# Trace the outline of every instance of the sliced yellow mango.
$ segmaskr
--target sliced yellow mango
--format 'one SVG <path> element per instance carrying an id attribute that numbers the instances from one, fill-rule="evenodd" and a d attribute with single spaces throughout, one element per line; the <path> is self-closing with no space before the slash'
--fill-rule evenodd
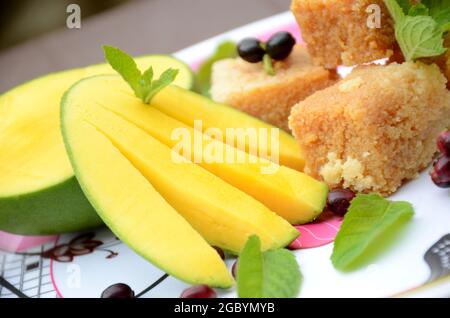
<path id="1" fill-rule="evenodd" d="M 198 164 L 205 169 L 255 198 L 292 224 L 302 224 L 314 220 L 322 211 L 324 207 L 328 190 L 326 185 L 296 170 L 283 166 L 276 165 L 268 160 L 258 158 L 225 144 L 199 132 L 195 132 L 193 128 L 170 117 L 150 106 L 142 103 L 132 95 L 124 93 L 127 88 L 125 82 L 117 76 L 101 76 L 89 79 L 91 87 L 95 87 L 97 104 L 90 102 L 90 109 L 96 111 L 100 117 L 103 112 L 111 111 L 144 130 L 161 142 L 173 149 L 181 142 L 173 136 L 175 131 L 186 132 L 190 140 L 189 147 L 184 147 L 188 152 L 188 159 Z M 226 156 L 227 152 L 234 154 L 234 158 L 242 156 L 242 163 L 228 163 Z M 219 158 L 213 153 L 215 149 L 223 149 L 222 153 L 217 154 Z M 199 136 L 200 142 L 194 142 Z"/>
<path id="2" fill-rule="evenodd" d="M 275 127 L 236 109 L 222 104 L 217 103 L 208 98 L 181 88 L 174 86 L 170 86 L 155 96 L 151 104 L 154 107 L 168 115 L 188 125 L 193 126 L 195 120 L 202 120 L 204 129 L 213 128 L 217 128 L 221 130 L 225 137 L 227 128 L 263 128 L 267 130 L 276 129 Z M 279 130 L 279 163 L 302 172 L 304 165 L 304 155 L 298 144 L 292 136 L 283 130 Z M 266 154 L 269 160 L 272 154 L 271 149 L 271 142 L 266 145 L 258 145 L 259 155 Z M 248 151 L 252 148 L 247 139 L 244 150 Z M 237 140 L 232 141 L 234 146 L 238 144 Z M 264 140 L 264 138 L 259 139 Z"/>
<path id="3" fill-rule="evenodd" d="M 78 163 L 78 157 L 90 155 L 79 153 L 74 145 L 82 142 L 76 133 L 78 122 L 88 123 L 110 140 L 122 154 L 155 188 L 210 244 L 237 253 L 241 250 L 249 235 L 256 234 L 261 238 L 263 250 L 287 246 L 299 233 L 287 222 L 256 200 L 212 174 L 182 157 L 138 127 L 113 113 L 96 106 L 109 102 L 108 94 L 99 93 L 104 90 L 112 92 L 117 91 L 118 87 L 108 85 L 112 84 L 106 80 L 106 85 L 96 84 L 95 79 L 88 79 L 79 83 L 70 90 L 62 103 L 63 132 L 76 175 L 83 174 L 83 166 Z M 96 168 L 107 171 L 117 169 L 114 165 L 110 165 L 106 162 Z M 133 196 L 133 190 L 124 179 L 121 187 L 129 189 L 128 193 Z M 125 84 L 120 91 L 131 96 L 132 92 Z M 104 199 L 100 197 L 88 197 L 95 207 L 95 201 Z M 85 151 L 97 152 L 96 148 L 93 144 L 90 148 L 84 147 Z M 70 119 L 72 112 L 78 113 L 76 120 Z M 79 178 L 82 188 L 89 192 L 84 185 L 83 178 Z M 104 210 L 104 218 L 108 218 L 108 211 Z M 115 200 L 115 195 L 104 200 Z M 124 103 L 122 107 L 127 108 L 130 103 Z M 154 222 L 158 223 L 159 219 L 155 217 Z M 179 236 L 180 241 L 186 239 Z M 134 97 L 132 101 L 139 101 Z"/>
<path id="4" fill-rule="evenodd" d="M 67 106 L 63 118 L 64 132 L 69 152 L 79 181 L 87 197 L 104 221 L 117 236 L 131 247 L 139 254 L 170 274 L 191 284 L 206 284 L 213 286 L 226 288 L 233 284 L 233 280 L 218 253 L 193 229 L 191 225 L 172 208 L 146 179 L 106 136 L 86 121 L 82 113 L 75 107 Z"/>

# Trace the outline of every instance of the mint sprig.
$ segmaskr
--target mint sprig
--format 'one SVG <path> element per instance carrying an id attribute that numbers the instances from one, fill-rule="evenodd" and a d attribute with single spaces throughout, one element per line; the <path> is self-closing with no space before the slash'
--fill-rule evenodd
<path id="1" fill-rule="evenodd" d="M 239 257 L 237 268 L 237 284 L 238 294 L 240 298 L 289 298 L 296 297 L 298 294 L 302 278 L 300 270 L 294 255 L 289 251 L 285 249 L 280 249 L 263 252 L 261 252 L 261 245 L 260 240 L 257 236 L 253 235 L 248 240 Z"/>
<path id="2" fill-rule="evenodd" d="M 395 22 L 395 36 L 404 56 L 406 61 L 415 60 L 419 58 L 439 56 L 447 51 L 443 44 L 444 42 L 444 35 L 446 31 L 446 16 L 437 18 L 441 14 L 448 8 L 442 7 L 439 0 L 439 6 L 437 6 L 435 1 L 423 2 L 413 6 L 403 0 L 383 0 Z M 442 0 L 446 2 L 450 0 Z"/>
<path id="3" fill-rule="evenodd" d="M 333 252 L 331 258 L 333 264 L 337 269 L 342 270 L 348 269 L 357 260 L 369 249 L 381 241 L 384 233 L 396 225 L 400 225 L 405 221 L 411 218 L 414 213 L 411 203 L 401 201 L 397 202 L 389 201 L 376 194 L 360 194 L 353 199 L 344 220 L 340 230 L 337 235 L 335 240 Z"/>
<path id="4" fill-rule="evenodd" d="M 153 69 L 151 66 L 142 74 L 133 58 L 128 54 L 117 48 L 109 46 L 103 46 L 103 48 L 106 60 L 114 70 L 118 72 L 121 76 L 129 85 L 133 90 L 136 96 L 141 99 L 144 103 L 149 104 L 154 96 L 164 88 L 172 83 L 178 74 L 178 70 L 170 68 L 163 72 L 159 78 L 160 79 L 153 80 L 154 74 Z"/>

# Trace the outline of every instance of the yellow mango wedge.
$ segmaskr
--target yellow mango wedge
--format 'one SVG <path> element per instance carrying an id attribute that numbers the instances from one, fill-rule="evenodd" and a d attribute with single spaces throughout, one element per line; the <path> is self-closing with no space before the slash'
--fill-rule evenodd
<path id="1" fill-rule="evenodd" d="M 187 125 L 193 126 L 195 120 L 202 120 L 204 129 L 213 128 L 219 128 L 225 136 L 227 128 L 261 128 L 270 129 L 275 127 L 236 109 L 225 105 L 216 103 L 208 98 L 187 90 L 174 86 L 170 86 L 155 96 L 150 105 Z M 283 130 L 279 130 L 279 163 L 302 172 L 304 165 L 304 156 L 299 146 L 293 137 Z M 271 154 L 270 143 L 266 147 L 259 145 L 259 154 L 268 154 L 269 160 Z M 250 145 L 247 143 L 244 150 L 249 152 Z"/>
<path id="2" fill-rule="evenodd" d="M 206 284 L 213 286 L 226 288 L 232 285 L 233 281 L 219 255 L 192 227 L 184 218 L 179 215 L 155 189 L 152 185 L 133 165 L 108 138 L 95 127 L 86 121 L 82 113 L 78 113 L 77 108 L 68 106 L 63 116 L 63 125 L 69 152 L 79 181 L 86 196 L 107 225 L 117 236 L 131 247 L 139 254 L 170 274 L 191 284 Z"/>
<path id="3" fill-rule="evenodd" d="M 95 105 L 104 105 L 110 101 L 107 92 L 113 93 L 118 87 L 109 85 L 108 79 L 105 85 L 95 84 L 95 78 L 81 81 L 68 92 L 62 102 L 62 130 L 69 156 L 81 186 L 89 200 L 104 220 L 120 238 L 127 242 L 127 230 L 118 230 L 121 222 L 143 222 L 134 218 L 133 214 L 123 215 L 123 219 L 110 216 L 109 208 L 116 205 L 129 210 L 126 195 L 134 197 L 134 193 L 140 189 L 134 189 L 132 184 L 127 181 L 127 171 L 133 175 L 138 173 L 148 181 L 162 196 L 173 207 L 212 245 L 237 253 L 242 249 L 248 237 L 254 234 L 259 236 L 264 250 L 284 247 L 298 236 L 298 232 L 290 224 L 253 198 L 202 168 L 185 159 L 138 127 L 110 111 L 106 111 Z M 123 176 L 117 180 L 119 192 L 104 196 L 101 190 L 90 189 L 93 185 L 98 188 L 108 188 L 110 183 L 115 181 L 108 177 L 108 171 L 115 171 L 122 168 L 115 165 L 115 161 L 103 161 L 99 164 L 95 164 L 96 151 L 103 151 L 102 147 L 97 147 L 91 140 L 93 134 L 109 139 L 110 145 L 120 153 L 123 159 L 129 162 L 130 168 L 121 172 Z M 159 241 L 150 236 L 144 240 L 148 246 L 157 245 Z M 123 94 L 132 96 L 132 92 L 124 83 L 120 90 Z M 159 225 L 162 217 L 154 216 L 148 220 Z M 178 235 L 175 240 L 184 242 L 190 238 Z M 86 125 L 92 128 L 89 133 L 80 133 Z M 142 200 L 142 204 L 152 206 L 151 202 Z M 127 108 L 130 103 L 124 103 L 122 107 Z M 89 168 L 94 165 L 94 169 L 85 169 L 86 164 Z M 133 241 L 130 245 L 138 244 Z"/>
<path id="4" fill-rule="evenodd" d="M 112 112 L 141 128 L 164 144 L 174 149 L 180 142 L 173 133 L 178 131 L 186 133 L 190 141 L 188 147 L 182 148 L 188 151 L 187 158 L 222 179 L 252 196 L 292 224 L 302 224 L 312 221 L 323 211 L 328 191 L 328 186 L 296 170 L 284 166 L 280 166 L 261 158 L 255 158 L 251 155 L 216 140 L 164 114 L 151 106 L 141 103 L 140 100 L 129 94 L 124 94 L 127 88 L 126 84 L 119 76 L 99 76 L 87 80 L 96 90 L 96 99 L 103 101 L 97 104 L 91 103 L 90 109 L 96 111 L 100 117 L 103 112 Z M 242 155 L 243 163 L 229 163 L 226 159 L 227 152 L 234 154 L 235 158 Z M 195 139 L 200 139 L 200 146 L 196 143 Z"/>

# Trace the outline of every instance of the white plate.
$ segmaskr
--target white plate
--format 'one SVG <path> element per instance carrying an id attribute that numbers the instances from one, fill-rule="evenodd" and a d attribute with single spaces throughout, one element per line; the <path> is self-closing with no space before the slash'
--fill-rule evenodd
<path id="1" fill-rule="evenodd" d="M 415 209 L 415 216 L 406 228 L 397 236 L 395 241 L 376 258 L 373 263 L 351 273 L 341 273 L 335 270 L 330 261 L 333 244 L 316 248 L 294 251 L 301 268 L 304 280 L 299 297 L 388 297 L 424 283 L 430 275 L 428 267 L 423 258 L 425 252 L 435 242 L 450 231 L 450 199 L 448 191 L 436 188 L 425 171 L 415 180 L 403 186 L 399 192 L 392 196 L 392 200 L 405 200 L 411 202 Z M 107 286 L 118 282 L 128 284 L 138 293 L 160 278 L 164 273 L 137 255 L 125 245 L 116 239 L 107 228 L 96 232 L 94 240 L 100 240 L 104 243 L 92 253 L 74 258 L 72 262 L 64 263 L 35 256 L 15 254 L 0 254 L 0 267 L 8 280 L 29 296 L 38 297 L 98 297 Z M 225 39 L 238 40 L 248 36 L 265 36 L 281 29 L 292 31 L 296 31 L 296 25 L 291 13 L 287 12 L 228 32 L 183 50 L 174 55 L 191 65 L 195 65 L 214 51 L 218 43 Z M 189 286 L 169 276 L 143 297 L 177 297 Z M 427 296 L 449 296 L 450 287 L 441 285 L 439 289 L 426 293 Z M 221 297 L 237 297 L 234 290 L 218 291 Z M 52 248 L 56 243 L 50 242 L 32 250 L 41 251 Z M 58 238 L 58 244 L 67 242 L 76 235 L 64 235 Z M 0 297 L 15 297 L 3 287 L 0 291 Z M 106 258 L 109 254 L 107 248 L 119 254 L 112 258 Z"/>

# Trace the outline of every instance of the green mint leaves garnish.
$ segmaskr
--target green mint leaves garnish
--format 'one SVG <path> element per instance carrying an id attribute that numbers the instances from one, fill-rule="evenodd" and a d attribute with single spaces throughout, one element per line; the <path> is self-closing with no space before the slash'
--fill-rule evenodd
<path id="1" fill-rule="evenodd" d="M 178 70 L 170 68 L 163 72 L 159 79 L 154 80 L 153 68 L 151 67 L 142 74 L 133 58 L 131 56 L 117 48 L 109 46 L 103 46 L 105 57 L 107 61 L 112 67 L 116 71 L 120 74 L 122 78 L 126 81 L 133 90 L 136 96 L 141 99 L 144 103 L 149 104 L 154 96 L 164 88 L 172 83 L 178 74 Z"/>
<path id="2" fill-rule="evenodd" d="M 389 201 L 376 194 L 360 194 L 353 199 L 344 220 L 340 230 L 337 235 L 335 240 L 333 252 L 331 258 L 333 265 L 340 270 L 347 270 L 364 252 L 383 241 L 383 234 L 392 229 L 397 230 L 397 226 L 402 224 L 413 216 L 414 212 L 411 204 L 403 201 L 395 202 Z"/>
<path id="3" fill-rule="evenodd" d="M 445 32 L 449 29 L 450 16 L 446 13 L 448 8 L 447 4 L 450 0 L 438 0 L 422 1 L 422 3 L 411 5 L 409 0 L 383 0 L 395 22 L 395 36 L 404 56 L 406 61 L 411 61 L 419 58 L 439 56 L 447 51 L 443 44 Z"/>
<path id="4" fill-rule="evenodd" d="M 219 44 L 215 52 L 206 60 L 202 63 L 197 73 L 195 84 L 195 91 L 205 96 L 210 97 L 211 78 L 212 68 L 213 64 L 218 61 L 229 58 L 233 58 L 237 56 L 237 47 L 235 43 L 230 41 L 226 41 Z"/>
<path id="5" fill-rule="evenodd" d="M 289 251 L 285 249 L 280 249 L 263 252 L 261 252 L 261 246 L 260 239 L 256 236 L 251 236 L 239 256 L 237 271 L 237 284 L 238 294 L 240 298 L 292 298 L 297 296 L 299 291 L 302 278 L 300 270 L 294 255 Z"/>
<path id="6" fill-rule="evenodd" d="M 429 14 L 436 20 L 443 30 L 449 30 L 450 28 L 450 0 L 422 0 L 421 3 L 426 6 L 429 10 Z"/>

